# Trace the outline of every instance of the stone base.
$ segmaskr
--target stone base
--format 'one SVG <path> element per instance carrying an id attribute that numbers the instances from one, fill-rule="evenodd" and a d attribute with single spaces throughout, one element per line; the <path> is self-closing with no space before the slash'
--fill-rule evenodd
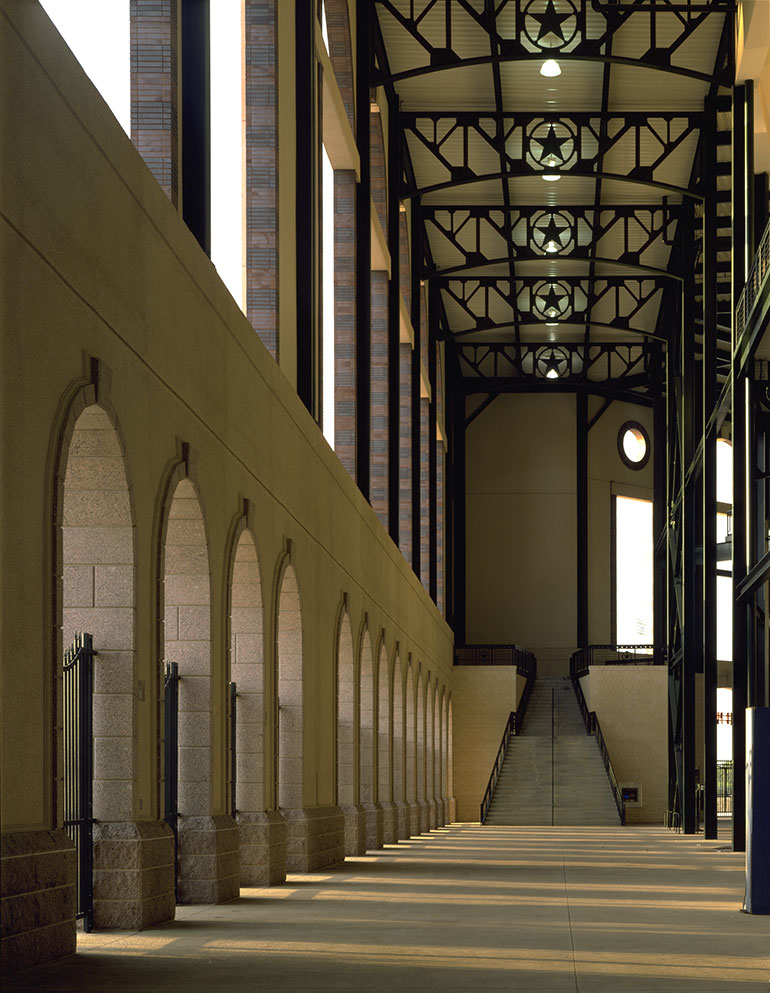
<path id="1" fill-rule="evenodd" d="M 178 900 L 180 904 L 222 903 L 237 898 L 239 894 L 239 828 L 230 815 L 198 816 L 181 816 L 179 822 L 179 849 Z"/>
<path id="2" fill-rule="evenodd" d="M 438 825 L 437 814 L 437 805 L 435 800 L 428 800 L 428 829 L 431 830 L 435 829 Z"/>
<path id="3" fill-rule="evenodd" d="M 394 844 L 398 839 L 398 809 L 396 804 L 391 801 L 383 801 L 378 805 L 382 816 L 382 824 L 381 845 Z"/>
<path id="4" fill-rule="evenodd" d="M 140 930 L 173 920 L 175 915 L 174 872 L 174 838 L 170 827 L 163 822 L 141 821 L 137 822 L 98 822 L 94 827 L 94 929 Z"/>
<path id="5" fill-rule="evenodd" d="M 76 952 L 76 858 L 72 840 L 61 830 L 4 833 L 0 841 L 0 917 L 2 924 L 0 935 L 0 975 L 6 976 L 23 969 L 51 961 Z"/>
<path id="6" fill-rule="evenodd" d="M 444 800 L 446 823 L 454 823 L 457 819 L 457 799 L 453 796 L 445 799 Z"/>
<path id="7" fill-rule="evenodd" d="M 410 808 L 408 803 L 404 801 L 399 800 L 394 803 L 395 811 L 395 816 L 394 820 L 395 830 L 395 835 L 394 842 L 402 839 L 406 839 L 410 837 Z"/>
<path id="8" fill-rule="evenodd" d="M 446 818 L 444 812 L 444 803 L 443 799 L 438 799 L 436 802 L 436 827 L 442 827 L 446 822 Z"/>
<path id="9" fill-rule="evenodd" d="M 375 850 L 382 847 L 383 841 L 383 810 L 379 804 L 368 802 L 363 803 L 365 822 L 365 850 Z"/>
<path id="10" fill-rule="evenodd" d="M 286 821 L 287 836 L 287 872 L 292 873 L 310 872 L 338 862 L 342 862 L 344 858 L 345 818 L 339 807 L 333 806 L 321 806 L 312 808 L 286 809 L 280 811 Z"/>
<path id="11" fill-rule="evenodd" d="M 344 819 L 344 856 L 362 856 L 366 850 L 366 819 L 364 807 L 358 803 L 350 805 L 340 805 L 338 809 L 342 812 Z"/>
<path id="12" fill-rule="evenodd" d="M 240 844 L 240 886 L 260 887 L 280 884 L 286 880 L 286 821 L 277 811 L 252 813 L 238 812 L 237 816 Z"/>
<path id="13" fill-rule="evenodd" d="M 422 809 L 419 802 L 413 800 L 408 802 L 409 814 L 409 825 L 407 837 L 416 836 L 422 832 Z"/>

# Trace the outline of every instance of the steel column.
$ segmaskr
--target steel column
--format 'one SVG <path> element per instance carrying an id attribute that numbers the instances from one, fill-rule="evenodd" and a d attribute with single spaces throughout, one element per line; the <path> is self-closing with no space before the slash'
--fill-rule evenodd
<path id="1" fill-rule="evenodd" d="M 210 255 L 211 245 L 210 109 L 210 19 L 209 0 L 181 0 L 182 134 L 182 217 L 206 254 Z"/>
<path id="2" fill-rule="evenodd" d="M 453 509 L 452 550 L 452 623 L 456 645 L 464 645 L 466 641 L 466 490 L 465 478 L 466 464 L 466 402 L 463 379 L 455 350 L 447 345 L 446 362 L 447 377 L 451 380 L 452 409 L 451 452 L 451 488 Z"/>
<path id="3" fill-rule="evenodd" d="M 419 578 L 421 574 L 421 489 L 420 484 L 421 434 L 420 430 L 421 420 L 420 396 L 421 388 L 421 336 L 424 332 L 421 326 L 421 295 L 422 289 L 420 279 L 423 255 L 422 244 L 423 221 L 418 199 L 413 199 L 411 205 L 411 314 L 414 336 L 411 377 L 412 411 L 411 457 L 412 467 L 412 569 Z"/>
<path id="4" fill-rule="evenodd" d="M 295 13 L 296 173 L 296 258 L 297 340 L 297 393 L 313 417 L 319 421 L 318 269 L 320 225 L 317 216 L 319 203 L 318 188 L 320 148 L 320 136 L 317 125 L 318 70 L 315 52 L 315 29 L 316 21 L 314 0 L 296 0 Z"/>
<path id="5" fill-rule="evenodd" d="M 734 600 L 732 641 L 733 669 L 733 851 L 745 851 L 745 781 L 743 773 L 745 765 L 745 710 L 747 703 L 748 610 L 744 604 Z M 746 378 L 737 367 L 734 357 L 732 375 L 733 509 L 733 595 L 747 574 L 746 455 Z M 739 85 L 733 91 L 732 172 L 732 309 L 734 322 L 736 306 L 745 282 L 747 267 L 746 186 L 745 86 Z M 733 326 L 733 343 L 735 347 L 735 330 Z"/>
<path id="6" fill-rule="evenodd" d="M 703 442 L 702 470 L 703 514 L 703 653 L 704 688 L 704 758 L 703 781 L 705 789 L 704 830 L 706 838 L 717 838 L 717 620 L 716 493 L 716 431 L 708 427 L 717 401 L 717 294 L 716 109 L 715 100 L 707 100 L 701 147 L 703 167 L 703 347 L 703 415 L 702 420 Z"/>
<path id="7" fill-rule="evenodd" d="M 430 392 L 429 407 L 428 445 L 429 483 L 429 592 L 434 602 L 438 600 L 438 532 L 437 497 L 437 379 L 436 328 L 438 320 L 439 298 L 438 286 L 430 282 L 429 289 L 426 332 L 428 344 L 428 375 Z"/>
<path id="8" fill-rule="evenodd" d="M 400 547 L 400 310 L 401 293 L 400 280 L 400 195 L 402 170 L 401 151 L 401 133 L 397 98 L 392 94 L 388 99 L 388 168 L 387 173 L 388 247 L 391 260 L 391 272 L 388 289 L 388 521 L 390 535 L 396 545 Z"/>
<path id="9" fill-rule="evenodd" d="M 369 0 L 356 0 L 356 133 L 356 142 L 360 158 L 360 179 L 356 188 L 356 455 L 356 481 L 361 492 L 368 501 L 370 494 L 371 400 L 370 366 L 371 362 L 371 186 L 370 141 L 370 76 L 371 44 L 370 17 L 371 5 Z"/>
<path id="10" fill-rule="evenodd" d="M 684 478 L 682 534 L 683 638 L 681 705 L 682 727 L 682 763 L 680 787 L 682 826 L 686 835 L 697 831 L 696 799 L 695 694 L 695 674 L 702 666 L 702 626 L 699 620 L 702 603 L 702 591 L 697 577 L 696 550 L 699 533 L 698 525 L 699 509 L 698 478 L 687 471 L 691 465 L 696 447 L 696 424 L 698 420 L 695 366 L 695 299 L 694 272 L 689 271 L 683 280 L 681 322 L 681 405 L 682 461 Z M 682 243 L 689 252 L 694 240 L 694 220 L 692 206 L 688 204 L 682 218 L 683 234 Z"/>
<path id="11" fill-rule="evenodd" d="M 576 507 L 577 543 L 577 646 L 581 649 L 588 648 L 588 446 L 589 442 L 588 427 L 588 397 L 585 390 L 579 390 L 576 394 L 576 488 L 577 492 Z"/>

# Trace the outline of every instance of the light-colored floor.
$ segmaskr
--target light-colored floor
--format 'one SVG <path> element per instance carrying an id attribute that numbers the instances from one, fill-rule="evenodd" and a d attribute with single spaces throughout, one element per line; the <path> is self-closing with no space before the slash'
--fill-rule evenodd
<path id="1" fill-rule="evenodd" d="M 313 875 L 293 876 L 281 887 L 244 890 L 241 899 L 228 905 L 179 908 L 176 922 L 143 933 L 101 933 L 82 936 L 79 954 L 57 965 L 31 970 L 6 983 L 4 993 L 67 991 L 79 993 L 167 993 L 354 990 L 375 993 L 508 991 L 512 993 L 594 993 L 767 992 L 770 975 L 770 918 L 741 914 L 744 858 L 725 849 L 726 842 L 674 834 L 658 828 L 485 827 L 456 824 Z"/>

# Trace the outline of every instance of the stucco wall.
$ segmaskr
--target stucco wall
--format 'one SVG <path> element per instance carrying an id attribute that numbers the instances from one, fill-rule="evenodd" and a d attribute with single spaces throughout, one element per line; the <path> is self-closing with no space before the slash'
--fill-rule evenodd
<path id="1" fill-rule="evenodd" d="M 524 684 L 513 666 L 456 666 L 454 672 L 454 794 L 457 800 L 457 819 L 461 821 L 479 821 L 479 804 L 483 796 L 510 712 L 516 709 Z"/>
<path id="2" fill-rule="evenodd" d="M 646 666 L 619 665 L 615 666 L 593 666 L 590 671 L 590 689 L 583 683 L 589 708 L 597 714 L 619 784 L 640 784 L 642 788 L 642 807 L 627 807 L 627 823 L 661 823 L 667 803 L 668 764 L 667 749 L 667 671 L 665 666 Z"/>

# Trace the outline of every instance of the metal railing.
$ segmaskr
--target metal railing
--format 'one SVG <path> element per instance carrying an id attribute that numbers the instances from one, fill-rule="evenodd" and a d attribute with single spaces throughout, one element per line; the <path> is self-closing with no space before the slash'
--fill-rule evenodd
<path id="1" fill-rule="evenodd" d="M 666 654 L 664 649 L 656 648 L 652 645 L 593 645 L 575 652 L 570 658 L 570 676 L 573 680 L 587 675 L 591 665 L 612 665 L 621 664 L 644 665 L 664 665 L 666 661 Z"/>
<path id="2" fill-rule="evenodd" d="M 571 680 L 587 733 L 594 735 L 602 757 L 605 768 L 613 793 L 620 820 L 621 825 L 625 825 L 625 806 L 622 795 L 610 758 L 600 724 L 595 711 L 589 711 L 578 676 L 571 675 Z"/>
<path id="3" fill-rule="evenodd" d="M 754 261 L 737 305 L 735 319 L 736 336 L 735 345 L 738 346 L 749 323 L 754 306 L 770 267 L 770 222 L 768 222 L 761 240 L 758 246 Z"/>
<path id="4" fill-rule="evenodd" d="M 524 716 L 531 696 L 537 673 L 537 666 L 536 657 L 532 654 L 519 649 L 528 658 L 522 660 L 521 666 L 517 665 L 517 673 L 526 676 L 525 686 L 516 711 L 510 712 L 487 786 L 480 805 L 480 823 L 484 823 L 492 800 L 502 766 L 507 753 L 511 738 L 521 732 Z M 487 663 L 468 663 L 472 664 L 489 664 Z M 519 646 L 506 646 L 516 648 Z"/>
<path id="5" fill-rule="evenodd" d="M 179 696 L 178 687 L 179 679 L 177 663 L 166 662 L 164 676 L 164 819 L 173 832 L 174 842 L 174 881 L 175 893 L 178 898 L 178 822 L 179 818 L 178 805 L 178 728 Z"/>
<path id="6" fill-rule="evenodd" d="M 485 666 L 496 665 L 515 665 L 520 674 L 527 675 L 531 666 L 536 664 L 535 656 L 519 646 L 514 644 L 491 644 L 487 645 L 467 645 L 455 648 L 454 664 L 466 666 L 473 665 Z"/>
<path id="7" fill-rule="evenodd" d="M 63 753 L 63 828 L 75 845 L 77 868 L 77 916 L 83 919 L 84 931 L 91 932 L 93 924 L 93 649 L 92 636 L 87 633 L 79 633 L 64 654 L 62 679 Z"/>

